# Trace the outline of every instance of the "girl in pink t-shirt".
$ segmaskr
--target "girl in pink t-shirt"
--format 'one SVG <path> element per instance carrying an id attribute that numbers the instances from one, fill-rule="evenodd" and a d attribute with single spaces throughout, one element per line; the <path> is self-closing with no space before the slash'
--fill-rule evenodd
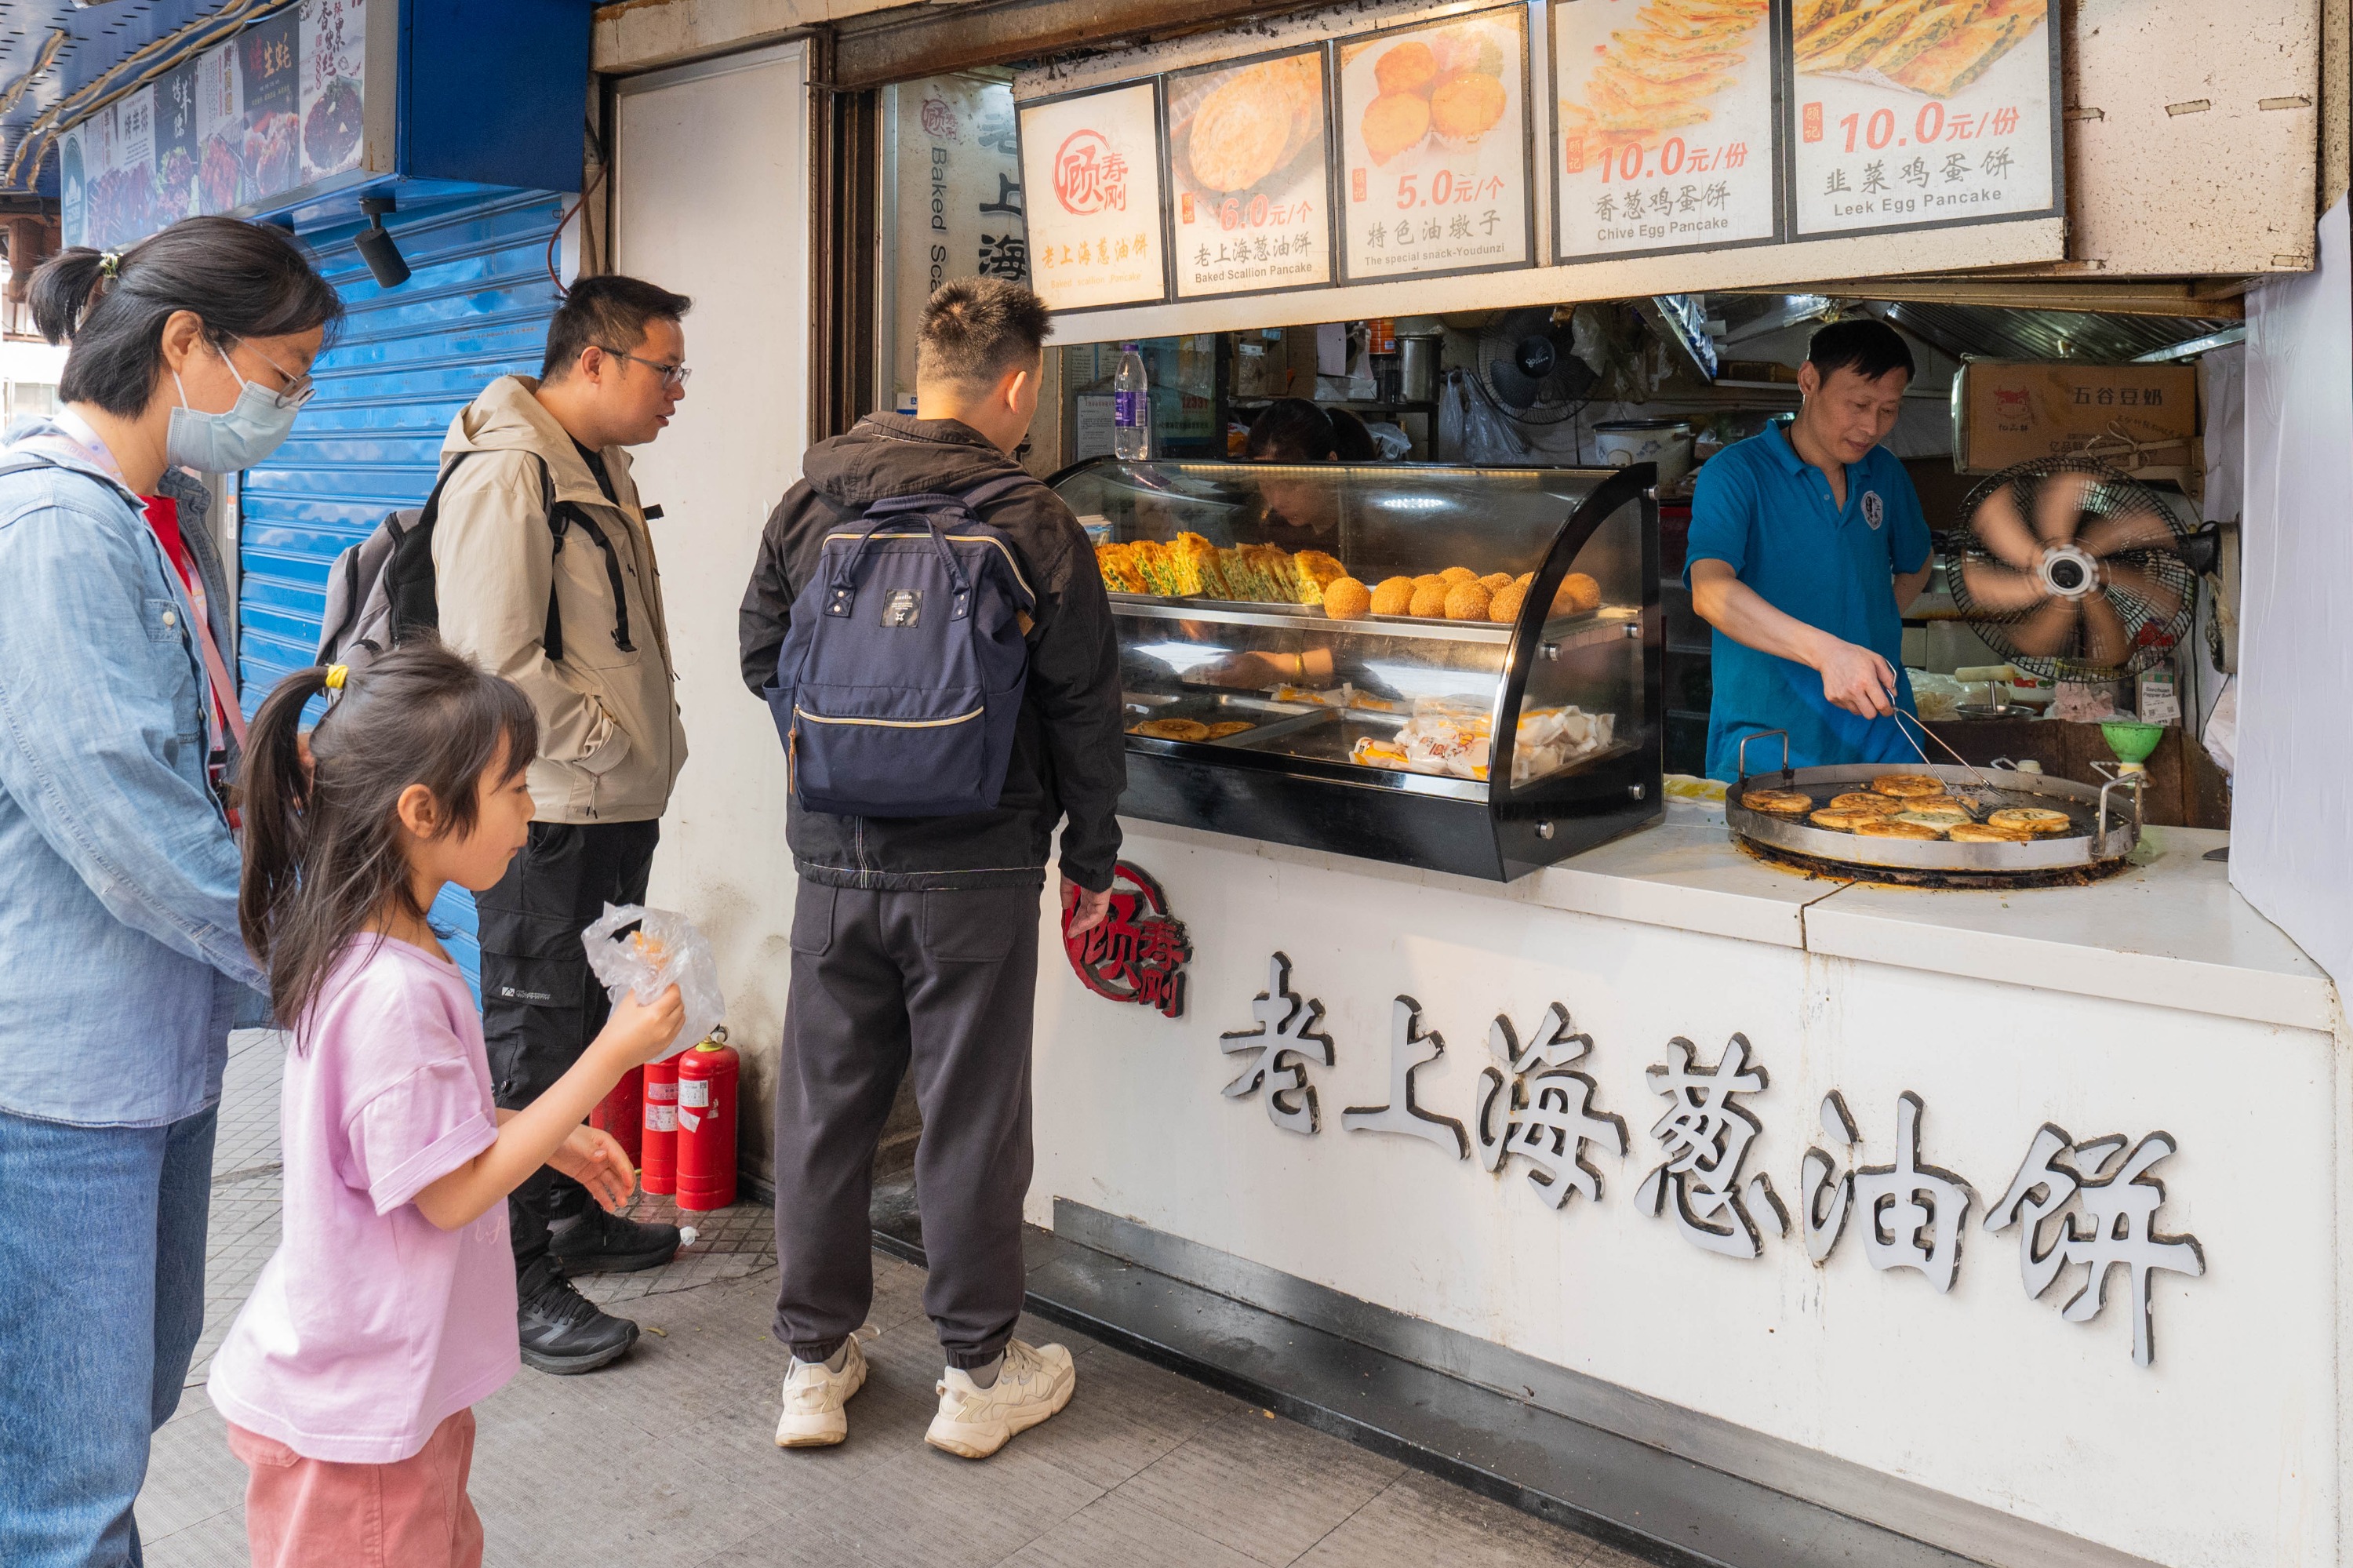
<path id="1" fill-rule="evenodd" d="M 506 1195 L 543 1163 L 575 1178 L 615 1210 L 630 1195 L 636 1176 L 617 1142 L 582 1122 L 627 1070 L 660 1054 L 683 1022 L 675 988 L 649 1007 L 625 997 L 576 1065 L 525 1110 L 496 1109 L 478 1008 L 426 919 L 444 884 L 491 889 L 525 842 L 533 809 L 525 771 L 538 747 L 534 714 L 520 690 L 428 640 L 379 657 L 362 675 L 315 666 L 281 681 L 254 719 L 245 766 L 245 866 L 239 913 L 246 939 L 269 970 L 278 1019 L 295 1034 L 282 1087 L 283 1237 L 214 1361 L 208 1390 L 250 1475 L 246 1518 L 256 1568 L 477 1568 L 483 1531 L 466 1494 L 475 1404 L 517 1371 L 514 1281 L 506 1231 Z M 303 706 L 322 692 L 339 693 L 315 730 L 300 732 Z"/>

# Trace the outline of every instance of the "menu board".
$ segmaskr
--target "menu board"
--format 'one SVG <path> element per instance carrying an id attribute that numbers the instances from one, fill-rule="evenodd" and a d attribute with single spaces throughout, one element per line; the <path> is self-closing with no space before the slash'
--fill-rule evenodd
<path id="1" fill-rule="evenodd" d="M 1162 301 L 1167 292 L 1164 248 L 1156 82 L 1146 80 L 1097 91 L 1071 94 L 1018 105 L 1019 134 L 1034 289 L 1057 311 Z"/>
<path id="2" fill-rule="evenodd" d="M 314 181 L 360 165 L 366 0 L 305 0 L 300 9 L 269 16 L 66 132 L 60 140 L 60 194 L 65 242 L 109 247 L 127 245 L 184 217 L 263 208 Z"/>
<path id="3" fill-rule="evenodd" d="M 1774 240 L 1780 236 L 1771 0 L 1567 0 L 1551 6 L 1556 119 L 1556 256 L 1561 262 Z"/>
<path id="4" fill-rule="evenodd" d="M 1934 0 L 1795 0 L 1790 25 L 1793 213 L 1796 235 L 1812 237 L 2049 215 L 2059 207 L 2055 163 L 2058 55 L 2048 0 L 1990 0 L 1958 5 Z"/>
<path id="5" fill-rule="evenodd" d="M 1167 79 L 1168 128 L 1166 182 L 1175 203 L 1173 251 L 1177 298 L 1191 298 L 1327 285 L 1334 281 L 1330 251 L 1330 158 L 1324 51 L 1320 47 L 1171 75 Z"/>
<path id="6" fill-rule="evenodd" d="M 1343 172 L 1342 264 L 1349 283 L 1528 266 L 1533 255 L 1526 10 L 1514 6 L 1342 41 L 1337 45 L 1337 93 Z"/>
<path id="7" fill-rule="evenodd" d="M 300 8 L 300 99 L 302 179 L 308 184 L 357 166 L 362 154 L 366 0 L 304 0 Z"/>
<path id="8" fill-rule="evenodd" d="M 897 247 L 888 259 L 892 290 L 892 408 L 904 408 L 915 387 L 915 326 L 931 294 L 950 278 L 981 275 L 1028 283 L 1030 271 L 1013 97 L 1008 84 L 976 76 L 945 75 L 897 84 L 892 91 Z"/>

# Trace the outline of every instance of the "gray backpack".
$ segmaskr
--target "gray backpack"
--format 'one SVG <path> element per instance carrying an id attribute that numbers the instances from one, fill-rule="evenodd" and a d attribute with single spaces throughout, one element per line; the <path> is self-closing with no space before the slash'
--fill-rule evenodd
<path id="1" fill-rule="evenodd" d="M 392 512 L 365 539 L 341 553 L 331 569 L 317 662 L 363 670 L 377 655 L 396 646 L 417 630 L 437 631 L 439 620 L 431 546 L 442 490 L 469 452 L 459 452 L 444 464 L 422 508 Z M 556 501 L 546 462 L 539 458 L 544 514 L 555 555 L 560 556 L 568 532 L 576 525 L 602 552 L 616 606 L 615 644 L 620 651 L 632 652 L 622 570 L 610 541 L 592 516 L 572 503 Z M 551 662 L 563 659 L 563 632 L 555 584 L 551 581 L 542 647 Z"/>

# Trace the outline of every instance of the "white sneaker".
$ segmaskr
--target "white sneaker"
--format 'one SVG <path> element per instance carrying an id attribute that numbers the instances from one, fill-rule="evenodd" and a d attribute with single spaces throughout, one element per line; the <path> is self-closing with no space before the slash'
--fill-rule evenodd
<path id="1" fill-rule="evenodd" d="M 809 1364 L 794 1359 L 782 1386 L 783 1412 L 774 1438 L 778 1447 L 837 1446 L 845 1440 L 848 1429 L 845 1404 L 860 1390 L 867 1376 L 867 1363 L 856 1335 L 845 1340 L 843 1365 L 839 1372 L 830 1372 L 824 1363 Z"/>
<path id="2" fill-rule="evenodd" d="M 1008 1343 L 996 1383 L 987 1389 L 979 1388 L 964 1370 L 949 1367 L 936 1386 L 941 1404 L 924 1438 L 932 1446 L 964 1457 L 977 1459 L 990 1457 L 1015 1436 L 1047 1420 L 1067 1405 L 1076 1386 L 1072 1358 L 1066 1348 L 1056 1343 L 1036 1348 L 1014 1340 Z"/>

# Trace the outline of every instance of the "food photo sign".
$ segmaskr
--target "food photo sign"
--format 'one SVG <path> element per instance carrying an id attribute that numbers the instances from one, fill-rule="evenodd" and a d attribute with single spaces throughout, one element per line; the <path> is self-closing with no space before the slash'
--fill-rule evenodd
<path id="1" fill-rule="evenodd" d="M 1019 104 L 1018 113 L 1033 287 L 1055 312 L 1159 302 L 1167 296 L 1157 82 L 1145 80 L 1101 90 L 1069 94 Z"/>
<path id="2" fill-rule="evenodd" d="M 1556 259 L 1564 263 L 1630 255 L 1770 242 L 1782 237 L 1777 129 L 1775 42 L 1771 0 L 1568 0 L 1550 7 L 1556 112 L 1555 153 Z"/>
<path id="3" fill-rule="evenodd" d="M 1334 280 L 1330 238 L 1330 142 L 1324 50 L 1313 47 L 1274 56 L 1226 63 L 1168 76 L 1166 184 L 1174 205 L 1172 230 L 1176 296 L 1195 298 L 1330 285 Z"/>
<path id="4" fill-rule="evenodd" d="M 1340 133 L 1343 272 L 1350 284 L 1525 267 L 1535 260 L 1526 9 L 1509 7 L 1339 41 L 1335 49 Z"/>
<path id="5" fill-rule="evenodd" d="M 1926 0 L 1794 0 L 1789 23 L 1792 213 L 1796 237 L 1807 238 L 2054 216 L 2060 211 L 2059 52 L 2048 0 L 1981 0 L 1959 5 Z"/>
<path id="6" fill-rule="evenodd" d="M 310 186 L 359 168 L 363 162 L 366 0 L 305 0 L 299 9 L 275 13 L 64 132 L 60 144 L 60 195 L 65 243 L 123 246 L 188 216 L 250 213 L 285 205 Z"/>

